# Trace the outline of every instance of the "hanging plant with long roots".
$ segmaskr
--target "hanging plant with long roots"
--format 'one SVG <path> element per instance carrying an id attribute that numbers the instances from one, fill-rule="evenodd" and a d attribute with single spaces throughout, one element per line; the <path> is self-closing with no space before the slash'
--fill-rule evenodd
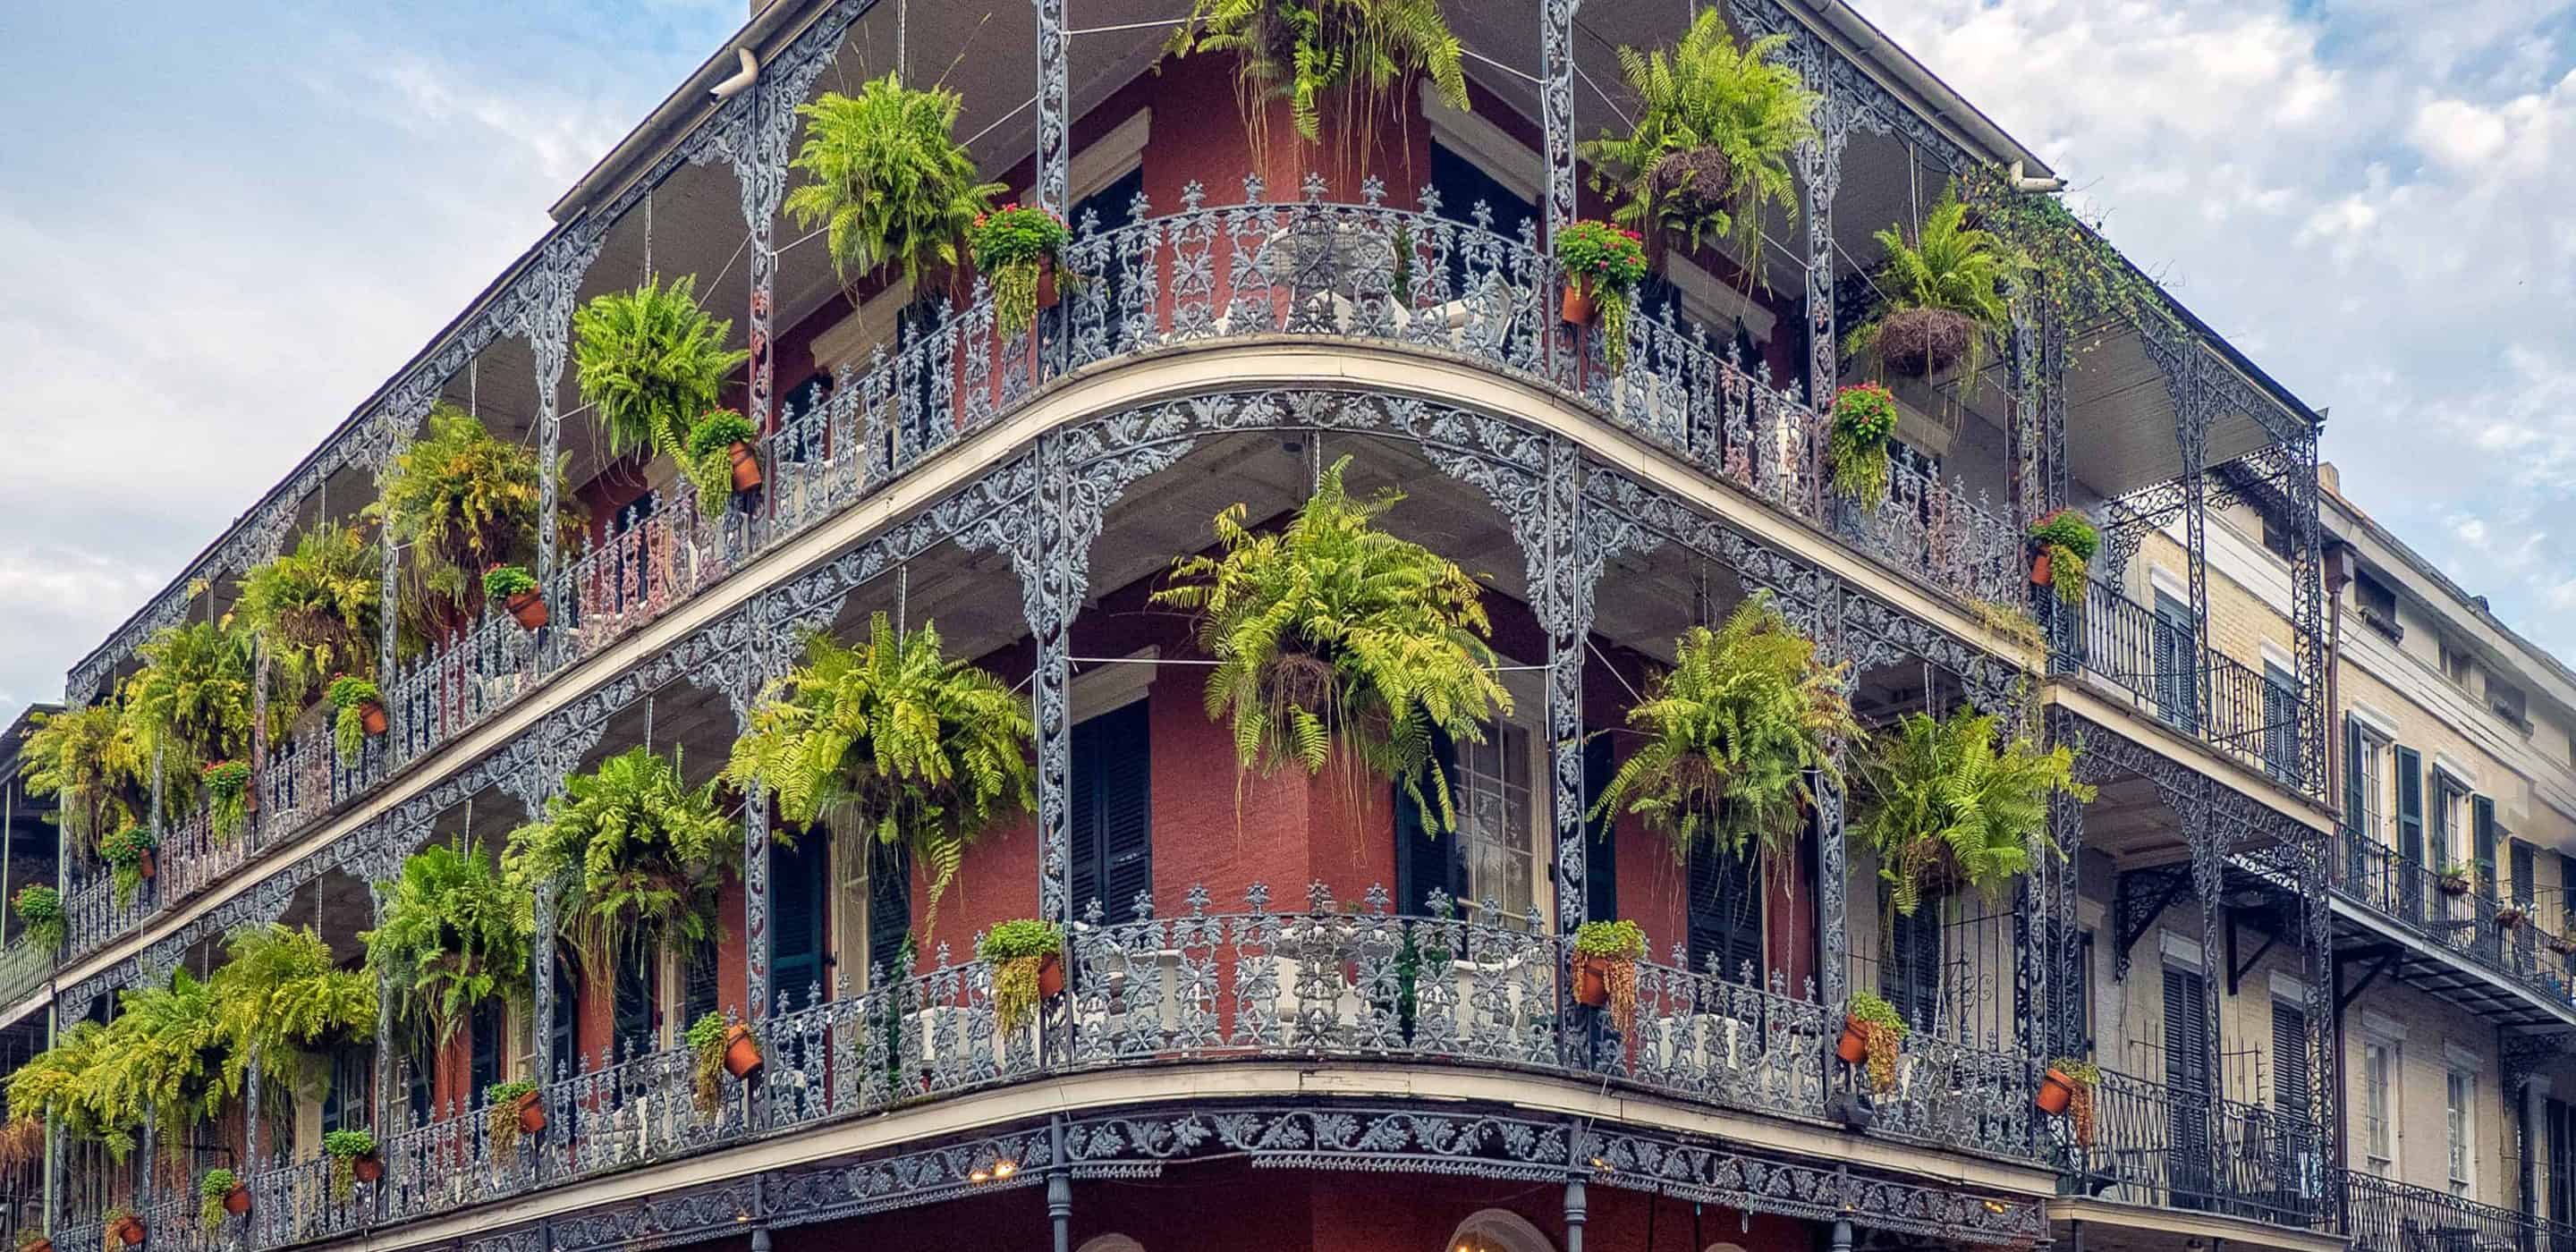
<path id="1" fill-rule="evenodd" d="M 401 605 L 419 636 L 435 640 L 455 637 L 474 622 L 485 600 L 480 580 L 493 565 L 529 564 L 537 548 L 542 491 L 539 459 L 533 450 L 495 435 L 477 418 L 455 406 L 440 403 L 427 417 L 427 432 L 399 453 L 385 476 L 380 497 L 366 512 L 383 521 L 385 538 L 405 551 L 407 591 Z M 567 501 L 555 522 L 564 538 L 579 536 L 580 511 Z M 566 452 L 557 468 L 558 476 L 570 462 Z"/>
<path id="2" fill-rule="evenodd" d="M 258 1065 L 272 1112 L 289 1109 L 293 1099 L 319 1099 L 328 1078 L 328 1047 L 370 1041 L 375 1033 L 377 1002 L 376 981 L 360 970 L 340 968 L 334 954 L 314 929 L 272 924 L 240 931 L 227 942 L 228 959 L 209 979 L 216 1006 L 216 1029 L 225 1046 L 225 1084 L 241 1089 L 249 1066 Z"/>
<path id="3" fill-rule="evenodd" d="M 1742 261 L 1759 256 L 1765 206 L 1793 215 L 1797 204 L 1788 158 L 1798 144 L 1814 139 L 1817 95 L 1806 87 L 1796 70 L 1774 59 L 1789 37 L 1770 35 L 1739 48 L 1714 6 L 1702 10 L 1682 39 L 1670 50 L 1618 49 L 1620 69 L 1635 103 L 1635 120 L 1625 137 L 1606 133 L 1582 147 L 1597 189 L 1622 196 L 1614 220 L 1641 231 L 1661 229 L 1697 248 L 1711 238 L 1726 240 Z"/>
<path id="4" fill-rule="evenodd" d="M 1894 728 L 1871 737 L 1860 755 L 1859 819 L 1850 832 L 1853 843 L 1874 852 L 1895 913 L 1911 916 L 1925 897 L 1953 881 L 1991 892 L 2028 872 L 2038 849 L 2056 850 L 2046 836 L 2050 799 L 2059 794 L 2089 803 L 2096 790 L 2073 778 L 2074 753 L 2063 744 L 2044 751 L 2023 735 L 2002 742 L 1995 717 L 1964 708 L 1944 719 L 1917 712 L 1903 716 Z"/>
<path id="5" fill-rule="evenodd" d="M 1717 632 L 1695 625 L 1678 642 L 1675 667 L 1651 678 L 1645 699 L 1629 710 L 1628 721 L 1645 741 L 1618 769 L 1593 806 L 1595 820 L 1633 814 L 1666 839 L 1678 860 L 1703 838 L 1726 855 L 1741 857 L 1753 843 L 1776 854 L 1794 840 L 1814 796 L 1810 778 L 1839 779 L 1831 748 L 1859 731 L 1843 684 L 1848 666 L 1826 664 L 1816 656 L 1816 644 L 1796 631 L 1766 593 L 1742 603 Z"/>
<path id="6" fill-rule="evenodd" d="M 805 119 L 805 140 L 791 164 L 811 179 L 787 193 L 782 210 L 800 229 L 825 228 L 829 254 L 845 287 L 883 266 L 895 265 L 906 279 L 918 284 L 927 269 L 956 267 L 969 228 L 1007 185 L 980 181 L 975 160 L 953 133 L 964 104 L 958 92 L 941 87 L 915 90 L 890 73 L 865 83 L 855 96 L 832 92 L 798 109 Z"/>
<path id="7" fill-rule="evenodd" d="M 460 846 L 431 845 L 405 859 L 399 876 L 386 886 L 380 926 L 360 936 L 368 948 L 367 965 L 392 990 L 394 1015 L 412 1042 L 435 1047 L 448 1043 L 476 1006 L 495 998 L 517 1004 L 529 996 L 530 936 L 515 899 L 480 847 L 468 841 Z"/>
<path id="8" fill-rule="evenodd" d="M 616 959 L 657 955 L 674 941 L 695 944 L 720 939 L 719 894 L 724 873 L 738 863 L 743 846 L 743 825 L 716 806 L 714 779 L 693 788 L 683 780 L 677 751 L 663 755 L 641 746 L 604 760 L 595 771 L 569 776 L 562 792 L 549 801 L 545 818 L 512 831 L 503 855 L 503 877 L 528 932 L 534 932 L 533 905 L 540 889 L 557 887 L 557 931 L 586 979 L 598 984 L 612 977 Z"/>
<path id="9" fill-rule="evenodd" d="M 672 459 L 706 498 L 720 502 L 730 483 L 730 463 L 692 454 L 689 444 L 694 425 L 717 406 L 726 377 L 750 358 L 747 350 L 726 348 L 732 322 L 709 315 L 696 298 L 694 276 L 679 276 L 665 285 L 651 279 L 633 291 L 604 293 L 574 313 L 574 355 L 580 396 L 594 411 L 612 457 L 635 448 Z"/>
<path id="10" fill-rule="evenodd" d="M 788 823 L 801 826 L 820 821 L 847 832 L 868 834 L 884 845 L 904 845 L 930 875 L 920 928 L 926 934 L 967 849 L 1000 819 L 1033 807 L 1032 720 L 1027 703 L 988 671 L 946 655 L 934 623 L 898 632 L 885 613 L 876 613 L 865 641 L 848 647 L 819 634 L 808 640 L 804 663 L 767 689 L 735 744 L 724 777 L 736 786 L 765 785 Z"/>
<path id="11" fill-rule="evenodd" d="M 264 642 L 281 690 L 293 693 L 295 705 L 308 701 L 327 676 L 346 673 L 373 677 L 377 668 L 383 605 L 381 548 L 354 526 L 317 526 L 301 535 L 293 550 L 252 568 L 244 577 L 234 619 Z"/>
<path id="12" fill-rule="evenodd" d="M 1246 507 L 1238 503 L 1215 515 L 1214 532 L 1222 553 L 1181 557 L 1173 563 L 1172 585 L 1154 593 L 1153 602 L 1198 611 L 1200 645 L 1217 663 L 1206 682 L 1205 703 L 1211 720 L 1229 720 L 1242 771 L 1268 774 L 1288 764 L 1318 776 L 1334 761 L 1357 765 L 1400 786 L 1438 832 L 1453 829 L 1455 818 L 1449 783 L 1434 758 L 1435 735 L 1482 743 L 1488 718 L 1509 714 L 1511 697 L 1497 675 L 1479 583 L 1455 563 L 1376 525 L 1404 496 L 1391 488 L 1357 501 L 1344 488 L 1347 455 L 1322 473 L 1314 493 L 1282 530 L 1256 533 L 1245 525 Z"/>
<path id="13" fill-rule="evenodd" d="M 1463 75 L 1463 46 L 1444 18 L 1440 0 L 1193 0 L 1193 8 L 1164 46 L 1167 56 L 1228 52 L 1238 57 L 1237 86 L 1243 112 L 1256 146 L 1267 146 L 1264 114 L 1272 99 L 1286 100 L 1294 129 L 1308 142 L 1318 141 L 1326 99 L 1338 94 L 1361 153 L 1374 149 L 1376 118 L 1390 112 L 1410 75 L 1421 74 L 1445 104 L 1464 113 L 1471 107 Z"/>
<path id="14" fill-rule="evenodd" d="M 116 703 L 111 701 L 55 713 L 35 712 L 29 716 L 34 728 L 22 745 L 22 778 L 30 795 L 57 797 L 58 819 L 65 833 L 94 847 L 109 834 L 136 822 L 149 804 L 149 760 L 138 751 L 131 726 Z"/>

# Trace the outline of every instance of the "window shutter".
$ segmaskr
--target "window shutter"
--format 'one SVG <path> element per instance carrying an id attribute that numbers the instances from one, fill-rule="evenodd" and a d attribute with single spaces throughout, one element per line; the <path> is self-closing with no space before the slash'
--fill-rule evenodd
<path id="1" fill-rule="evenodd" d="M 1911 916 L 1887 911 L 1891 924 L 1887 957 L 1882 967 L 1882 995 L 1910 1025 L 1919 1030 L 1932 1031 L 1938 1024 L 1942 947 L 1941 905 L 1939 899 L 1926 897 Z"/>
<path id="2" fill-rule="evenodd" d="M 2398 804 L 2398 853 L 2401 864 L 2400 882 L 2403 888 L 2402 910 L 2409 917 L 2421 916 L 2423 871 L 2425 864 L 2424 794 L 2421 754 L 2412 749 L 2399 746 L 2392 753 L 2396 773 Z"/>
<path id="3" fill-rule="evenodd" d="M 614 986 L 612 1037 L 616 1057 L 620 1060 L 637 1056 L 653 1050 L 654 957 L 650 952 L 630 951 L 617 959 Z"/>
<path id="4" fill-rule="evenodd" d="M 2357 860 L 2360 854 L 2359 841 L 2368 835 L 2361 827 L 2366 806 L 2363 780 L 2366 749 L 2366 743 L 2360 723 L 2348 713 L 2345 728 L 2344 828 L 2347 839 L 2353 841 L 2352 856 Z"/>
<path id="5" fill-rule="evenodd" d="M 2303 1008 L 2288 1001 L 2276 999 L 2272 1003 L 2272 1018 L 2274 1082 L 2274 1106 L 2282 1115 L 2303 1120 L 2311 1115 L 2311 1084 L 2307 1018 Z"/>
<path id="6" fill-rule="evenodd" d="M 486 1001 L 473 1009 L 468 1023 L 469 1053 L 467 1102 L 474 1107 L 483 1106 L 485 1090 L 499 1081 L 504 1015 L 499 1001 Z M 558 994 L 557 1010 L 560 1015 L 566 1007 Z"/>
<path id="7" fill-rule="evenodd" d="M 1073 771 L 1070 784 L 1073 908 L 1081 917 L 1097 899 L 1105 922 L 1113 925 L 1134 920 L 1136 896 L 1151 889 L 1150 788 L 1150 741 L 1146 702 L 1140 701 L 1078 723 L 1072 734 Z"/>
<path id="8" fill-rule="evenodd" d="M 2164 971 L 2164 1006 L 2167 1085 L 2173 1089 L 2204 1093 L 2208 1092 L 2208 1028 L 2205 978 L 2200 973 L 2168 965 Z"/>
<path id="9" fill-rule="evenodd" d="M 684 1015 L 680 1025 L 684 1029 L 709 1013 L 723 1011 L 720 1001 L 720 947 L 711 937 L 695 946 L 688 955 L 684 968 Z M 746 1006 L 735 1006 L 738 1011 Z"/>
<path id="10" fill-rule="evenodd" d="M 2544 1112 L 2549 1168 L 2547 1184 L 2549 1218 L 2562 1224 L 2576 1218 L 2576 1212 L 2571 1212 L 2571 1172 L 2576 1172 L 2576 1161 L 2571 1161 L 2570 1108 L 2566 1101 L 2554 1097 L 2546 1100 Z"/>
<path id="11" fill-rule="evenodd" d="M 1585 834 L 1585 918 L 1592 920 L 1606 920 L 1618 918 L 1615 823 L 1611 815 L 1591 816 L 1591 806 L 1614 774 L 1613 744 L 1607 735 L 1587 739 L 1584 744 L 1583 767 L 1583 790 L 1586 807 Z M 1549 824 L 1553 828 L 1551 794 Z"/>
<path id="12" fill-rule="evenodd" d="M 2160 592 L 2155 595 L 2152 644 L 2158 706 L 2166 720 L 2189 733 L 2197 729 L 2197 663 L 2190 609 L 2170 596 Z"/>
<path id="13" fill-rule="evenodd" d="M 555 972 L 555 1007 L 549 1053 L 551 1064 L 558 1073 L 567 1075 L 579 1071 L 578 1026 L 580 1015 L 578 984 L 567 964 L 559 960 Z M 551 1081 L 556 1074 L 539 1075 L 541 1081 Z"/>
<path id="14" fill-rule="evenodd" d="M 789 1009 L 805 1006 L 820 998 L 819 992 L 830 859 L 828 855 L 830 832 L 817 824 L 801 834 L 793 848 L 772 844 L 770 851 L 770 983 L 773 997 L 784 993 Z"/>
<path id="15" fill-rule="evenodd" d="M 1463 888 L 1463 866 L 1456 854 L 1457 839 L 1440 837 L 1433 826 L 1401 785 L 1394 785 L 1395 835 L 1397 842 L 1397 888 L 1401 909 L 1413 915 L 1428 915 L 1430 895 L 1435 889 L 1445 893 L 1454 901 Z M 1456 779 L 1456 751 L 1447 735 L 1433 731 L 1433 757 L 1442 775 L 1454 786 Z"/>
<path id="16" fill-rule="evenodd" d="M 2482 795 L 2472 795 L 2471 800 L 2472 822 L 2478 893 L 2492 902 L 2497 896 L 2498 832 L 2495 820 L 2493 799 Z"/>
<path id="17" fill-rule="evenodd" d="M 1687 902 L 1686 917 L 1688 958 L 1693 971 L 1708 971 L 1713 960 L 1720 981 L 1762 983 L 1764 975 L 1763 922 L 1765 900 L 1751 860 L 1724 853 L 1703 840 L 1693 845 L 1687 860 Z"/>
<path id="18" fill-rule="evenodd" d="M 864 853 L 869 859 L 866 968 L 871 979 L 881 976 L 903 977 L 907 974 L 901 953 L 909 933 L 911 914 L 911 867 L 908 844 L 886 844 L 871 839 Z"/>
<path id="19" fill-rule="evenodd" d="M 2297 683 L 2294 676 L 2277 666 L 2265 663 L 2261 696 L 2264 724 L 2263 751 L 2267 770 L 2277 781 L 2296 782 L 2300 773 Z"/>

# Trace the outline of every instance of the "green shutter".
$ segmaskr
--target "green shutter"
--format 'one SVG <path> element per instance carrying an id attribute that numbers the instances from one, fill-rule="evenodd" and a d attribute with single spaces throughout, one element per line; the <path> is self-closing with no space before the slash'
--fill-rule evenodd
<path id="1" fill-rule="evenodd" d="M 2424 791 L 2421 754 L 2410 748 L 2401 746 L 2394 749 L 2393 756 L 2397 778 L 2399 858 L 2410 866 L 2421 867 L 2425 862 Z"/>
<path id="2" fill-rule="evenodd" d="M 2480 894 L 2492 902 L 2497 896 L 2497 871 L 2498 835 L 2492 798 L 2481 795 L 2472 795 L 2471 802 L 2477 881 L 2477 888 Z"/>
<path id="3" fill-rule="evenodd" d="M 1411 915 L 1428 915 L 1430 897 L 1435 888 L 1454 901 L 1463 887 L 1463 865 L 1456 854 L 1456 839 L 1442 839 L 1401 785 L 1394 785 L 1397 890 L 1400 909 Z M 1457 770 L 1455 746 L 1446 734 L 1434 730 L 1433 735 L 1433 761 L 1455 791 Z"/>
<path id="4" fill-rule="evenodd" d="M 1585 917 L 1594 921 L 1618 918 L 1615 823 L 1611 815 L 1591 816 L 1591 808 L 1614 774 L 1612 742 L 1607 735 L 1597 735 L 1585 741 L 1583 753 L 1585 818 Z"/>
<path id="5" fill-rule="evenodd" d="M 2366 750 L 2366 742 L 2360 722 L 2347 714 L 2345 741 L 2344 829 L 2348 840 L 2364 836 L 2360 823 L 2366 806 L 2363 781 Z"/>

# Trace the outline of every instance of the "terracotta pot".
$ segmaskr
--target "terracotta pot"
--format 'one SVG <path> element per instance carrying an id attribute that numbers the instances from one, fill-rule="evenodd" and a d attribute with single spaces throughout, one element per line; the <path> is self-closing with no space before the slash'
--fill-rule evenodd
<path id="1" fill-rule="evenodd" d="M 2456 897 L 2468 894 L 2471 885 L 2466 879 L 2440 878 L 2436 883 L 2443 894 Z"/>
<path id="2" fill-rule="evenodd" d="M 2508 931 L 2516 928 L 2524 918 L 2519 909 L 2507 908 L 2498 910 L 2495 914 L 2494 920 L 2499 928 Z"/>
<path id="3" fill-rule="evenodd" d="M 2033 558 L 2030 575 L 2031 583 L 2035 586 L 2049 586 L 2052 582 L 2052 560 L 2051 553 L 2043 547 Z"/>
<path id="4" fill-rule="evenodd" d="M 247 1215 L 251 1207 L 251 1196 L 247 1186 L 237 1185 L 227 1192 L 223 1198 L 222 1203 L 226 1212 L 235 1216 Z"/>
<path id="5" fill-rule="evenodd" d="M 385 1167 L 380 1154 L 371 1152 L 359 1155 L 352 1159 L 351 1166 L 353 1176 L 359 1181 L 373 1184 L 381 1180 L 385 1172 Z"/>
<path id="6" fill-rule="evenodd" d="M 1038 975 L 1038 991 L 1041 999 L 1051 1001 L 1061 996 L 1065 989 L 1066 980 L 1060 956 L 1049 955 L 1041 966 Z"/>
<path id="7" fill-rule="evenodd" d="M 733 442 L 729 448 L 732 487 L 736 493 L 749 492 L 759 487 L 763 481 L 761 467 L 749 444 L 742 442 Z"/>
<path id="8" fill-rule="evenodd" d="M 21 1252 L 53 1252 L 53 1246 L 49 1238 L 39 1238 L 25 1245 Z"/>
<path id="9" fill-rule="evenodd" d="M 1577 326 L 1590 326 L 1597 318 L 1599 313 L 1598 302 L 1586 288 L 1576 282 L 1567 282 L 1564 286 L 1561 304 L 1561 319 L 1567 324 Z"/>
<path id="10" fill-rule="evenodd" d="M 1577 955 L 1574 965 L 1573 999 L 1580 1005 L 1597 1008 L 1609 1004 L 1608 974 L 1610 958 L 1591 955 Z"/>
<path id="11" fill-rule="evenodd" d="M 747 1081 L 760 1072 L 763 1065 L 763 1058 L 757 1041 L 747 1027 L 738 1024 L 727 1027 L 723 1066 L 735 1079 Z"/>
<path id="12" fill-rule="evenodd" d="M 544 627 L 550 619 L 548 607 L 541 593 L 534 589 L 515 593 L 505 598 L 504 605 L 523 628 L 532 631 Z"/>
<path id="13" fill-rule="evenodd" d="M 546 1112 L 537 1092 L 529 1092 L 519 1097 L 517 1118 L 523 1134 L 534 1135 L 542 1133 L 547 1124 Z"/>
<path id="14" fill-rule="evenodd" d="M 1868 1046 L 1862 1023 L 1856 1017 L 1847 1016 L 1835 1048 L 1836 1057 L 1846 1064 L 1860 1064 L 1867 1058 Z"/>
<path id="15" fill-rule="evenodd" d="M 1040 311 L 1051 309 L 1059 305 L 1060 297 L 1056 276 L 1056 261 L 1051 255 L 1039 259 L 1039 277 L 1036 293 L 1036 308 Z"/>
<path id="16" fill-rule="evenodd" d="M 139 879 L 150 880 L 154 878 L 157 870 L 156 854 L 153 849 L 142 849 L 138 855 L 137 868 Z"/>
<path id="17" fill-rule="evenodd" d="M 145 1228 L 138 1218 L 129 1216 L 119 1219 L 117 1223 L 110 1227 L 110 1231 L 126 1246 L 134 1246 L 142 1243 L 145 1236 Z"/>
<path id="18" fill-rule="evenodd" d="M 380 701 L 370 700 L 362 703 L 360 707 L 362 727 L 367 735 L 376 736 L 385 734 L 389 728 L 389 717 L 385 708 Z"/>
<path id="19" fill-rule="evenodd" d="M 2066 1112 L 2073 1098 L 2074 1084 L 2070 1076 L 2056 1067 L 2051 1067 L 2045 1071 L 2034 1102 L 2039 1111 L 2050 1116 L 2057 1116 Z"/>

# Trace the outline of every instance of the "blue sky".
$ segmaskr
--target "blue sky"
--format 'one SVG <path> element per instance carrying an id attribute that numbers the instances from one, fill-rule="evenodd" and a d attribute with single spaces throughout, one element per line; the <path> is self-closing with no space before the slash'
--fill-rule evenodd
<path id="1" fill-rule="evenodd" d="M 545 228 L 544 207 L 741 23 L 744 0 L 211 6 L 142 2 L 0 6 L 0 273 L 0 411 L 16 446 L 0 467 L 0 712 L 59 695 L 63 670 L 158 588 Z M 1860 9 L 2071 178 L 2083 207 L 2108 215 L 2110 236 L 2308 402 L 2333 408 L 2327 448 L 2351 495 L 2531 636 L 2576 655 L 2576 544 L 2559 536 L 2576 473 L 2576 0 L 1857 0 Z"/>

